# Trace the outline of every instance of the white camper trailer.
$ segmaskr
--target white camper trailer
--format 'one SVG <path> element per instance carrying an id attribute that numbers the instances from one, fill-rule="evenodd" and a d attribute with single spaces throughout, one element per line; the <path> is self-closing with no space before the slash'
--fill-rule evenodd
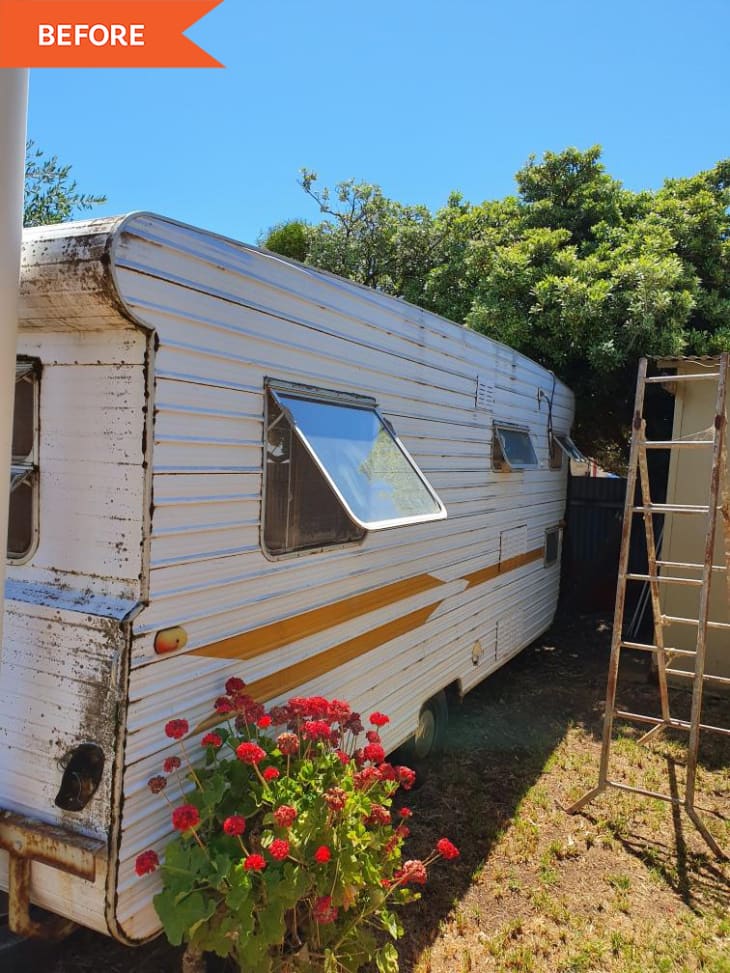
<path id="1" fill-rule="evenodd" d="M 170 827 L 165 807 L 145 786 L 166 755 L 163 726 L 173 715 L 204 723 L 228 676 L 241 676 L 257 699 L 270 701 L 313 692 L 348 699 L 357 709 L 382 708 L 392 717 L 383 741 L 392 750 L 416 732 L 425 751 L 443 714 L 442 690 L 466 692 L 549 627 L 556 605 L 573 396 L 552 374 L 509 348 L 404 302 L 256 249 L 148 213 L 25 231 L 0 708 L 0 877 L 21 911 L 28 886 L 35 904 L 130 944 L 160 931 L 151 900 L 157 877 L 137 878 L 133 862 L 142 849 L 164 846 Z"/>

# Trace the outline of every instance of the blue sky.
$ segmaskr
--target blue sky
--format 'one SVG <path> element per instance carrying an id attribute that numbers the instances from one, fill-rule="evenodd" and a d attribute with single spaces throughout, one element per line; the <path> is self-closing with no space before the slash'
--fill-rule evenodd
<path id="1" fill-rule="evenodd" d="M 324 185 L 353 176 L 381 184 L 386 194 L 403 202 L 440 206 L 453 188 L 475 202 L 514 191 L 514 174 L 531 153 L 602 143 L 607 170 L 631 189 L 658 187 L 665 177 L 690 175 L 730 155 L 730 104 L 727 61 L 730 0 L 610 0 L 604 4 L 583 0 L 441 0 L 370 0 L 366 5 L 330 0 L 226 0 L 189 33 L 227 67 L 223 70 L 32 70 L 28 133 L 40 147 L 71 164 L 80 189 L 109 196 L 101 215 L 147 208 L 251 243 L 273 223 L 293 216 L 317 220 L 317 209 L 296 183 L 300 166 L 317 170 Z"/>

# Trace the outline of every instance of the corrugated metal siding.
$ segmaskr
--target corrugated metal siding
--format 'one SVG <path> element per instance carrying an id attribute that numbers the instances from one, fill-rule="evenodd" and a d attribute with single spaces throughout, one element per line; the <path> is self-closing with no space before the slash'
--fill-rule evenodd
<path id="1" fill-rule="evenodd" d="M 0 805 L 71 830 L 107 838 L 112 816 L 112 772 L 116 753 L 118 720 L 123 713 L 125 688 L 120 677 L 128 639 L 119 622 L 141 598 L 142 548 L 146 504 L 144 456 L 146 338 L 116 312 L 115 330 L 20 332 L 19 353 L 41 358 L 39 469 L 39 546 L 27 564 L 8 564 L 0 689 Z M 95 887 L 46 867 L 33 865 L 32 896 L 39 905 L 105 930 L 104 880 Z M 54 803 L 62 777 L 61 759 L 78 744 L 95 741 L 105 752 L 103 783 L 83 813 L 62 812 Z M 47 329 L 57 328 L 52 288 L 47 294 Z M 6 870 L 5 852 L 0 852 L 0 874 Z M 63 295 L 59 299 L 60 315 L 65 314 Z M 103 315 L 95 324 L 99 330 L 105 322 Z M 62 276 L 62 263 L 53 270 Z"/>
<path id="2" fill-rule="evenodd" d="M 152 842 L 161 843 L 168 830 L 167 814 L 144 786 L 165 755 L 164 721 L 181 712 L 193 723 L 208 716 L 224 679 L 234 671 L 251 683 L 422 609 L 429 620 L 369 651 L 366 661 L 355 659 L 298 687 L 302 690 L 349 697 L 360 709 L 385 708 L 393 719 L 385 742 L 393 746 L 411 733 L 422 701 L 456 679 L 467 689 L 549 625 L 557 598 L 558 571 L 536 560 L 483 584 L 468 585 L 466 575 L 500 561 L 500 532 L 518 528 L 508 543 L 505 534 L 503 559 L 542 547 L 545 529 L 563 518 L 565 474 L 548 470 L 547 409 L 538 410 L 538 387 L 549 393 L 553 377 L 514 352 L 418 309 L 273 257 L 168 223 L 140 217 L 125 227 L 115 251 L 118 281 L 128 307 L 158 332 L 153 470 L 154 506 L 150 560 L 150 604 L 135 621 L 117 918 L 128 936 L 143 937 L 158 927 L 147 897 L 155 882 L 139 882 L 133 875 L 134 856 Z M 449 520 L 370 534 L 361 545 L 272 563 L 263 556 L 259 542 L 264 376 L 373 395 L 448 507 Z M 194 653 L 210 643 L 425 572 L 444 583 L 244 661 L 209 658 Z M 541 469 L 496 475 L 490 470 L 492 417 L 531 426 Z M 164 660 L 154 655 L 152 643 L 156 630 L 182 623 L 190 636 L 186 650 Z M 569 431 L 573 397 L 558 383 L 553 411 L 554 428 Z M 476 409 L 477 375 L 496 375 L 492 409 Z M 482 661 L 474 667 L 471 648 L 478 637 L 488 646 Z M 499 647 L 495 648 L 495 618 L 504 619 Z"/>

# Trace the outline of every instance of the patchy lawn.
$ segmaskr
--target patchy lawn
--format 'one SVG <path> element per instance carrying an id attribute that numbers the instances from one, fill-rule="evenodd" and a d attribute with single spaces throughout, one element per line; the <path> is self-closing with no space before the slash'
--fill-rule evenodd
<path id="1" fill-rule="evenodd" d="M 632 973 L 700 971 L 730 973 L 730 865 L 716 861 L 682 811 L 666 803 L 609 790 L 580 814 L 570 817 L 561 809 L 596 783 L 610 631 L 605 619 L 562 617 L 546 635 L 473 692 L 453 714 L 445 750 L 421 788 L 405 797 L 414 811 L 413 835 L 405 847 L 408 858 L 425 855 L 439 836 L 448 835 L 463 851 L 460 860 L 435 866 L 422 900 L 402 913 L 407 933 L 399 945 L 402 973 L 482 973 L 512 971 L 519 973 Z M 43 967 L 50 973 L 128 973 L 167 973 L 177 969 L 180 955 L 159 940 L 134 952 L 83 931 L 56 948 L 54 965 Z M 637 745 L 638 730 L 619 726 L 610 773 L 636 785 L 667 792 L 683 788 L 685 734 L 671 733 L 645 747 Z M 722 846 L 730 851 L 730 738 L 706 735 L 702 743 L 697 802 L 708 826 Z M 647 660 L 625 653 L 618 699 L 630 710 L 657 713 L 657 692 L 648 678 Z M 730 726 L 730 701 L 707 698 L 704 722 Z M 675 690 L 672 701 L 680 718 L 689 712 L 689 693 Z"/>

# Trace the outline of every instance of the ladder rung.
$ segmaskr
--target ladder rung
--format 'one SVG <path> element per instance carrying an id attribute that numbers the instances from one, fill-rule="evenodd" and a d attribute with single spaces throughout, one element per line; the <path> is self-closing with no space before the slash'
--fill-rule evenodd
<path id="1" fill-rule="evenodd" d="M 616 710 L 613 715 L 617 718 L 642 723 L 654 725 L 665 725 L 671 728 L 677 729 L 690 730 L 692 725 L 689 722 L 672 718 L 666 721 L 660 718 L 620 710 Z M 699 728 L 707 731 L 730 736 L 730 729 L 700 723 Z"/>
<path id="2" fill-rule="evenodd" d="M 663 575 L 652 576 L 643 574 L 630 573 L 625 576 L 627 580 L 640 581 L 652 581 L 681 584 L 691 586 L 702 586 L 703 582 L 702 579 L 674 577 Z"/>
<path id="3" fill-rule="evenodd" d="M 657 503 L 643 506 L 636 506 L 632 508 L 635 513 L 643 512 L 656 513 L 681 513 L 694 514 L 709 513 L 710 508 L 706 505 L 666 504 Z"/>
<path id="4" fill-rule="evenodd" d="M 704 373 L 698 373 L 675 375 L 653 376 L 645 378 L 645 384 L 654 384 L 693 381 L 718 379 L 720 373 L 716 372 L 706 372 Z"/>
<path id="5" fill-rule="evenodd" d="M 617 789 L 628 792 L 661 800 L 671 804 L 681 805 L 685 802 L 680 798 L 658 792 L 640 788 L 609 779 L 607 779 L 606 784 Z"/>
<path id="6" fill-rule="evenodd" d="M 657 653 L 661 651 L 656 645 L 650 644 L 631 642 L 626 642 L 622 641 L 619 647 Z M 668 655 L 674 655 L 686 657 L 694 657 L 697 651 L 691 650 L 665 647 L 664 652 Z"/>
<path id="7" fill-rule="evenodd" d="M 645 441 L 643 445 L 648 449 L 672 449 L 676 447 L 689 448 L 694 448 L 705 447 L 714 445 L 714 440 L 670 440 L 668 441 Z"/>
<path id="8" fill-rule="evenodd" d="M 705 564 L 695 563 L 677 562 L 661 560 L 656 561 L 657 566 L 691 570 L 705 570 Z M 727 570 L 727 565 L 711 565 L 711 570 L 723 572 Z"/>
<path id="9" fill-rule="evenodd" d="M 700 620 L 673 616 L 664 615 L 660 618 L 664 624 L 684 624 L 698 626 Z M 707 629 L 730 630 L 730 623 L 722 622 L 716 622 L 707 620 Z"/>
<path id="10" fill-rule="evenodd" d="M 687 679 L 694 680 L 696 674 L 691 671 L 674 669 L 672 668 L 666 668 L 665 671 L 668 675 L 676 676 Z M 704 680 L 722 685 L 730 685 L 730 678 L 703 673 L 703 678 Z"/>

